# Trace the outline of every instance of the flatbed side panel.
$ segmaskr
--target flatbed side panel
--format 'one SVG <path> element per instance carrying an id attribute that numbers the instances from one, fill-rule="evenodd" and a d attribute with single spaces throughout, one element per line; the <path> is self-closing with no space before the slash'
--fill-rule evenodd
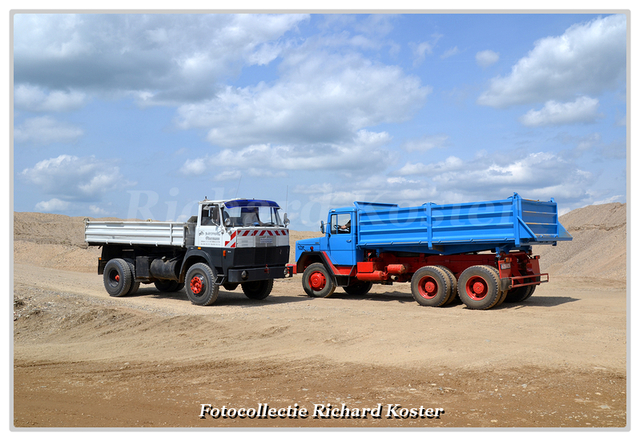
<path id="1" fill-rule="evenodd" d="M 123 222 L 111 221 L 107 222 L 93 221 L 85 223 L 85 242 L 93 244 L 116 244 L 170 246 L 185 246 L 186 240 L 186 223 L 164 222 Z"/>
<path id="2" fill-rule="evenodd" d="M 429 243 L 430 235 L 430 225 L 426 206 L 402 208 L 398 207 L 383 208 L 375 210 L 358 211 L 358 244 L 389 244 L 408 241 Z"/>
<path id="3" fill-rule="evenodd" d="M 496 243 L 515 242 L 514 216 L 512 199 L 498 201 L 463 204 L 440 205 L 428 204 L 416 207 L 382 209 L 374 211 L 359 211 L 359 233 L 358 242 L 362 247 L 393 248 L 411 246 L 419 246 L 425 249 L 437 248 L 441 252 L 440 244 L 449 244 L 453 245 L 486 243 L 493 247 Z"/>
<path id="4" fill-rule="evenodd" d="M 383 250 L 449 254 L 489 250 L 499 247 L 517 248 L 534 244 L 552 244 L 559 240 L 572 240 L 570 236 L 559 222 L 557 205 L 554 200 L 547 202 L 523 199 L 515 193 L 512 197 L 503 200 L 441 205 L 429 203 L 418 207 L 374 206 L 358 210 L 358 246 Z"/>
<path id="5" fill-rule="evenodd" d="M 477 242 L 483 243 L 504 242 L 516 242 L 516 234 L 514 226 L 516 217 L 514 213 L 512 200 L 500 200 L 496 201 L 463 204 L 435 205 L 432 208 L 433 243 L 444 243 Z"/>

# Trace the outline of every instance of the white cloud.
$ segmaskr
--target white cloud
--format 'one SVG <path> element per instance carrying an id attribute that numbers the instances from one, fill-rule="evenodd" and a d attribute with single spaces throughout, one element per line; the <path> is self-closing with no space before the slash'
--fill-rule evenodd
<path id="1" fill-rule="evenodd" d="M 187 160 L 180 170 L 181 174 L 192 176 L 209 176 L 214 180 L 229 180 L 239 178 L 243 171 L 253 176 L 270 177 L 284 177 L 283 171 L 309 171 L 326 170 L 350 173 L 369 172 L 386 168 L 390 159 L 388 152 L 383 147 L 390 139 L 387 133 L 375 133 L 361 130 L 351 142 L 330 144 L 323 143 L 308 145 L 277 145 L 263 144 L 253 145 L 239 150 L 225 149 L 216 154 Z"/>
<path id="2" fill-rule="evenodd" d="M 583 123 L 594 123 L 601 115 L 597 113 L 599 103 L 598 99 L 583 96 L 578 98 L 574 102 L 560 103 L 552 100 L 545 103 L 544 107 L 540 110 L 531 110 L 520 118 L 520 122 L 524 125 L 530 127 L 535 127 L 557 125 Z"/>
<path id="3" fill-rule="evenodd" d="M 410 43 L 410 47 L 412 50 L 414 58 L 414 66 L 417 66 L 422 63 L 425 59 L 427 55 L 431 55 L 437 43 L 444 35 L 438 34 L 433 34 L 430 40 L 419 43 Z"/>
<path id="4" fill-rule="evenodd" d="M 401 68 L 376 64 L 357 55 L 339 56 L 320 52 L 314 53 L 299 52 L 283 61 L 282 78 L 273 85 L 261 83 L 253 87 L 240 88 L 226 87 L 219 92 L 216 98 L 199 103 L 181 106 L 178 110 L 179 117 L 178 124 L 182 129 L 199 128 L 210 128 L 207 139 L 213 144 L 225 147 L 237 147 L 267 143 L 289 144 L 294 143 L 341 142 L 352 138 L 359 130 L 382 123 L 399 122 L 410 118 L 423 104 L 432 88 L 421 86 L 419 78 L 404 75 Z"/>
<path id="5" fill-rule="evenodd" d="M 94 216 L 106 216 L 112 214 L 103 208 L 99 206 L 95 205 L 90 205 L 89 208 L 90 213 Z"/>
<path id="6" fill-rule="evenodd" d="M 423 182 L 394 177 L 389 178 L 380 174 L 369 176 L 360 180 L 352 182 L 346 187 L 338 183 L 327 183 L 312 185 L 301 185 L 294 188 L 293 192 L 297 194 L 305 194 L 312 200 L 327 208 L 335 208 L 341 206 L 351 206 L 354 201 L 360 201 L 390 203 L 396 203 L 401 206 L 411 206 L 420 205 L 433 199 L 437 195 L 434 186 Z"/>
<path id="7" fill-rule="evenodd" d="M 107 161 L 98 160 L 94 157 L 79 157 L 68 155 L 59 155 L 61 156 L 40 161 L 34 167 L 24 169 L 18 176 L 37 186 L 46 194 L 54 195 L 63 200 L 99 200 L 106 192 L 127 187 L 136 184 L 127 180 L 120 172 L 118 167 Z"/>
<path id="8" fill-rule="evenodd" d="M 460 52 L 457 46 L 454 47 L 447 50 L 442 54 L 440 58 L 443 59 L 445 59 L 456 55 Z"/>
<path id="9" fill-rule="evenodd" d="M 14 16 L 14 73 L 16 85 L 37 84 L 48 90 L 66 90 L 70 87 L 82 88 L 86 93 L 110 95 L 128 93 L 137 97 L 147 97 L 145 104 L 173 104 L 213 95 L 216 82 L 238 74 L 244 66 L 268 64 L 275 59 L 287 45 L 280 39 L 288 32 L 295 32 L 297 25 L 310 17 L 304 14 L 24 14 Z"/>
<path id="10" fill-rule="evenodd" d="M 419 175 L 431 176 L 433 173 L 438 174 L 455 171 L 464 170 L 467 165 L 462 159 L 454 156 L 450 156 L 443 161 L 426 165 L 422 163 L 407 163 L 401 168 L 394 173 L 401 176 Z"/>
<path id="11" fill-rule="evenodd" d="M 87 97 L 85 93 L 73 90 L 69 91 L 56 90 L 47 92 L 40 87 L 26 84 L 15 86 L 14 95 L 14 105 L 16 110 L 25 110 L 39 112 L 59 112 L 79 109 L 85 105 L 87 101 Z"/>
<path id="12" fill-rule="evenodd" d="M 611 90 L 623 86 L 626 70 L 626 34 L 627 24 L 625 15 L 620 14 L 597 19 L 572 26 L 562 36 L 545 38 L 536 42 L 533 49 L 513 66 L 509 76 L 493 78 L 489 87 L 478 99 L 478 104 L 501 108 L 519 104 L 536 103 L 552 100 L 564 101 L 579 95 L 595 95 L 605 90 Z"/>
<path id="13" fill-rule="evenodd" d="M 428 164 L 418 163 L 407 163 L 394 173 L 400 176 L 415 176 L 422 180 L 425 187 L 434 188 L 440 203 L 459 202 L 490 199 L 502 199 L 516 192 L 528 198 L 547 200 L 553 197 L 567 200 L 578 201 L 589 197 L 587 190 L 596 177 L 591 173 L 579 168 L 576 163 L 550 152 L 541 152 L 531 153 L 524 156 L 505 155 L 499 152 L 491 154 L 481 154 L 467 160 L 452 156 L 443 161 Z"/>
<path id="14" fill-rule="evenodd" d="M 22 125 L 14 127 L 14 139 L 16 143 L 48 144 L 56 142 L 60 142 L 69 143 L 74 142 L 83 135 L 83 131 L 79 128 L 66 123 L 60 122 L 48 116 L 38 117 L 25 120 Z"/>
<path id="15" fill-rule="evenodd" d="M 476 53 L 476 63 L 481 67 L 485 68 L 490 66 L 496 63 L 499 59 L 499 54 L 491 50 L 484 50 Z"/>
<path id="16" fill-rule="evenodd" d="M 449 146 L 449 136 L 444 134 L 439 134 L 437 135 L 425 136 L 421 138 L 407 141 L 402 144 L 403 149 L 409 152 L 419 151 L 420 152 L 425 152 L 434 148 L 444 148 Z"/>
<path id="17" fill-rule="evenodd" d="M 65 210 L 69 207 L 70 203 L 56 198 L 54 198 L 48 201 L 42 201 L 36 204 L 35 209 L 41 212 L 60 212 Z"/>

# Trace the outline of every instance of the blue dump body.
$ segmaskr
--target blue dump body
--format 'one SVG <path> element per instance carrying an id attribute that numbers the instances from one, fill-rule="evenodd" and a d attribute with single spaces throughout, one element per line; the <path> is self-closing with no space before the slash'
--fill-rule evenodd
<path id="1" fill-rule="evenodd" d="M 554 200 L 546 202 L 523 199 L 516 193 L 505 200 L 442 205 L 427 203 L 420 206 L 403 208 L 395 204 L 386 204 L 355 202 L 353 207 L 330 210 L 325 237 L 296 242 L 296 260 L 313 245 L 316 251 L 327 251 L 335 264 L 353 264 L 361 260 L 360 253 L 366 249 L 381 252 L 403 252 L 448 255 L 483 251 L 508 252 L 512 250 L 529 250 L 532 245 L 548 244 L 555 245 L 557 241 L 569 241 L 573 239 L 559 222 L 557 205 Z M 350 216 L 351 226 L 348 236 L 338 234 L 335 223 L 339 217 Z M 337 244 L 345 236 L 345 243 Z"/>

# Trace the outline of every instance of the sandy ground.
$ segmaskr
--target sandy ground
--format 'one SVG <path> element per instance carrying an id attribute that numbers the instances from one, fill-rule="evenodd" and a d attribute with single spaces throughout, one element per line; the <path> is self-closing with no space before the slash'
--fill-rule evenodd
<path id="1" fill-rule="evenodd" d="M 550 282 L 540 286 L 532 298 L 521 304 L 508 304 L 486 311 L 469 310 L 459 303 L 443 308 L 423 308 L 413 301 L 408 285 L 378 286 L 361 298 L 338 292 L 329 299 L 311 299 L 304 294 L 299 277 L 277 281 L 271 295 L 263 301 L 250 301 L 239 291 L 221 291 L 218 301 L 211 307 L 192 306 L 184 292 L 168 295 L 146 284 L 133 297 L 109 298 L 95 269 L 99 250 L 83 247 L 77 235 L 78 218 L 49 217 L 46 228 L 36 226 L 47 219 L 33 220 L 32 214 L 16 213 L 14 250 L 13 423 L 16 428 L 43 427 L 447 427 L 625 427 L 627 423 L 627 335 L 626 272 L 609 278 L 566 275 L 552 255 L 547 262 L 561 275 L 551 274 Z M 244 409 L 263 410 L 266 403 L 273 410 L 288 409 L 290 417 L 240 417 Z M 209 404 L 215 413 L 232 409 L 230 416 L 200 418 L 202 406 Z M 381 417 L 356 418 L 355 410 L 377 408 L 380 404 Z M 72 230 L 63 243 L 56 243 L 54 228 Z M 552 251 L 559 254 L 562 246 L 585 247 L 581 240 L 559 245 Z M 572 233 L 593 233 L 577 222 Z M 292 411 L 306 409 L 309 416 L 293 418 Z M 410 408 L 425 416 L 411 419 Z M 442 409 L 436 417 L 425 409 Z M 621 226 L 607 231 L 620 235 Z M 326 409 L 337 409 L 328 419 Z M 319 405 L 324 413 L 313 415 Z"/>

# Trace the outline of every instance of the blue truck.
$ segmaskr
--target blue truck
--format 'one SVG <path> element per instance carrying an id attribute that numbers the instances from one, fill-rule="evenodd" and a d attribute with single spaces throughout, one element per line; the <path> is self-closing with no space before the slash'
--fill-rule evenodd
<path id="1" fill-rule="evenodd" d="M 375 283 L 389 285 L 395 282 L 410 282 L 413 298 L 421 305 L 438 307 L 452 303 L 457 296 L 470 309 L 490 309 L 504 302 L 522 302 L 531 296 L 538 285 L 549 281 L 549 274 L 540 272 L 539 257 L 532 254 L 532 245 L 552 245 L 573 239 L 558 220 L 558 208 L 555 200 L 545 201 L 527 200 L 516 194 L 504 200 L 441 205 L 432 203 L 403 208 L 395 204 L 355 202 L 354 206 L 329 210 L 326 223 L 321 221 L 322 237 L 296 241 L 294 272 L 302 275 L 302 286 L 310 297 L 328 297 L 341 286 L 347 294 L 365 295 Z"/>

